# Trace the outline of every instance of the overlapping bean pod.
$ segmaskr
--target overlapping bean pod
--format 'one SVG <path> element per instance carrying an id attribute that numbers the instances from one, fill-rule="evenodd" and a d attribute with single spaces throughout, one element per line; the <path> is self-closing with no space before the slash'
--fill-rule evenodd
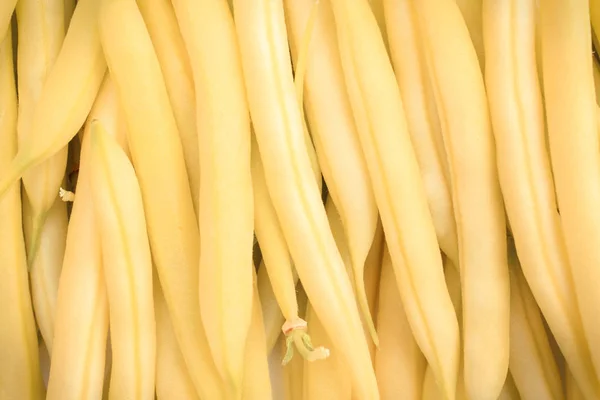
<path id="1" fill-rule="evenodd" d="M 587 0 L 576 0 L 564 1 L 548 0 L 540 3 L 543 80 L 551 164 L 554 178 L 557 202 L 560 213 L 560 223 L 562 227 L 576 295 L 586 340 L 591 354 L 592 365 L 588 362 L 583 366 L 572 370 L 582 389 L 589 398 L 598 397 L 598 378 L 600 374 L 600 321 L 597 317 L 597 311 L 600 306 L 600 294 L 595 283 L 600 277 L 597 266 L 600 261 L 600 248 L 596 245 L 600 237 L 600 213 L 596 205 L 600 195 L 600 155 L 597 150 L 599 145 L 597 107 L 594 93 L 589 4 Z M 581 379 L 582 372 L 592 377 L 595 369 L 596 379 Z"/>
<path id="2" fill-rule="evenodd" d="M 5 196 L 0 199 L 0 260 L 0 305 L 0 318 L 2 325 L 0 332 L 0 385 L 2 397 L 29 400 L 40 399 L 43 394 L 43 384 L 39 367 L 38 350 L 35 323 L 29 289 L 24 239 L 22 230 L 20 185 L 12 183 L 9 187 Z M 11 34 L 9 31 L 0 44 L 0 169 L 6 168 L 17 151 L 17 98 L 13 70 L 13 58 Z"/>
<path id="3" fill-rule="evenodd" d="M 361 0 L 346 1 L 332 0 L 331 3 L 335 18 L 345 81 L 375 194 L 396 276 L 406 313 L 417 342 L 434 370 L 435 378 L 441 383 L 444 396 L 453 400 L 457 377 L 459 356 L 459 338 L 456 318 L 444 280 L 441 257 L 423 183 L 415 155 L 411 144 L 399 89 L 375 20 L 366 2 Z"/>
<path id="4" fill-rule="evenodd" d="M 111 0 L 104 2 L 99 21 L 102 46 L 111 75 L 114 80 L 127 125 L 127 136 L 133 163 L 141 190 L 153 261 L 156 266 L 177 339 L 199 396 L 210 398 L 220 398 L 222 391 L 220 379 L 213 361 L 200 314 L 198 276 L 199 244 L 199 233 L 180 140 L 160 66 L 142 17 L 134 0 Z"/>
<path id="5" fill-rule="evenodd" d="M 484 0 L 483 8 L 484 36 L 487 62 L 485 73 L 490 109 L 494 131 L 499 177 L 507 214 L 511 222 L 512 231 L 524 274 L 540 308 L 546 319 L 575 375 L 589 395 L 597 396 L 597 380 L 594 376 L 589 351 L 584 334 L 570 262 L 567 253 L 561 218 L 558 214 L 552 174 L 545 133 L 543 107 L 536 65 L 535 32 L 535 1 L 524 0 L 500 2 Z"/>

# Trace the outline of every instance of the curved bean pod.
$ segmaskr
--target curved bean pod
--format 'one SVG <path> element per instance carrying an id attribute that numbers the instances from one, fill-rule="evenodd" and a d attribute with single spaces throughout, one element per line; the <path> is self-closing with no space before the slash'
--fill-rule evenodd
<path id="1" fill-rule="evenodd" d="M 485 68 L 485 75 L 489 106 L 494 130 L 499 178 L 506 210 L 511 225 L 516 247 L 525 277 L 537 302 L 573 371 L 589 394 L 593 393 L 597 380 L 593 375 L 591 356 L 586 340 L 577 299 L 576 291 L 557 205 L 550 159 L 545 131 L 543 105 L 536 66 L 535 32 L 536 12 L 534 0 L 517 0 L 505 1 L 483 0 L 484 37 L 488 62 Z"/>
<path id="2" fill-rule="evenodd" d="M 0 329 L 0 385 L 2 396 L 8 399 L 36 400 L 43 398 L 43 384 L 40 372 L 35 322 L 30 297 L 24 239 L 22 229 L 20 186 L 12 183 L 4 197 L 0 201 L 0 264 L 0 308 L 0 319 L 3 329 Z M 13 67 L 12 36 L 9 31 L 0 44 L 0 170 L 4 170 L 9 165 L 17 150 L 17 99 Z"/>
<path id="3" fill-rule="evenodd" d="M 155 398 L 156 335 L 152 283 L 152 264 L 141 193 L 133 167 L 127 156 L 114 137 L 109 136 L 99 121 L 92 121 L 90 135 L 90 182 L 94 207 L 94 215 L 98 223 L 102 253 L 102 262 L 109 306 L 109 312 L 112 358 L 110 379 L 109 398 L 150 400 Z"/>
<path id="4" fill-rule="evenodd" d="M 164 298 L 158 277 L 154 268 L 153 280 L 154 300 L 154 304 L 156 323 L 156 394 L 158 400 L 182 399 L 193 400 L 199 399 L 187 368 L 185 361 L 174 333 L 170 315 L 169 314 L 168 307 Z"/>
<path id="5" fill-rule="evenodd" d="M 91 120 L 101 121 L 106 131 L 118 140 L 122 148 L 127 149 L 126 133 L 120 126 L 120 115 L 116 89 L 110 77 L 106 76 L 85 127 L 80 158 L 80 168 L 76 194 L 68 227 L 66 246 L 57 295 L 52 360 L 49 378 L 47 396 L 47 400 L 102 400 L 105 367 L 111 365 L 106 358 L 109 317 L 102 263 L 99 231 L 94 213 L 90 181 L 90 134 Z"/>
<path id="6" fill-rule="evenodd" d="M 450 172 L 454 213 L 456 217 L 463 307 L 464 369 L 465 386 L 468 396 L 478 400 L 496 399 L 503 387 L 508 369 L 510 305 L 509 280 L 507 261 L 505 212 L 498 176 L 494 140 L 491 127 L 484 81 L 469 32 L 457 4 L 452 0 L 423 0 L 413 2 L 441 123 L 443 136 Z"/>
<path id="7" fill-rule="evenodd" d="M 56 305 L 60 276 L 64 258 L 67 233 L 67 212 L 66 203 L 57 196 L 52 207 L 48 210 L 46 220 L 39 234 L 39 246 L 38 253 L 30 268 L 31 294 L 37 324 L 49 354 L 52 354 L 55 325 Z M 22 200 L 24 215 L 32 215 L 32 207 L 27 198 Z M 34 234 L 32 224 L 24 223 L 25 237 L 30 238 Z"/>
<path id="8" fill-rule="evenodd" d="M 222 398 L 222 386 L 202 322 L 199 300 L 199 281 L 200 237 L 185 165 L 182 146 L 158 59 L 142 17 L 134 0 L 111 0 L 106 2 L 100 14 L 100 36 L 110 73 L 115 82 L 127 125 L 127 135 L 133 162 L 141 188 L 152 254 L 172 320 L 175 333 L 199 397 L 213 399 Z"/>
<path id="9" fill-rule="evenodd" d="M 19 148 L 24 147 L 40 133 L 32 133 L 34 115 L 47 77 L 52 69 L 61 48 L 65 36 L 64 13 L 64 0 L 20 0 L 16 8 L 18 32 L 18 52 L 17 63 L 19 106 L 18 127 Z M 63 221 L 58 221 L 56 211 L 53 222 L 66 225 L 66 204 L 56 203 L 59 197 L 57 190 L 64 177 L 67 161 L 67 147 L 66 145 L 54 155 L 42 163 L 23 173 L 22 179 L 27 205 L 24 209 L 24 219 L 31 221 L 31 230 L 26 233 L 28 258 L 31 270 L 36 260 L 42 233 L 51 207 L 63 207 Z M 60 241 L 49 246 L 64 249 L 64 237 L 46 235 L 45 241 Z M 44 330 L 44 338 L 51 352 L 51 338 L 48 332 Z M 42 310 L 35 311 L 40 314 Z M 45 262 L 49 261 L 47 256 Z"/>
<path id="10" fill-rule="evenodd" d="M 380 347 L 375 358 L 375 367 L 380 393 L 382 399 L 395 399 L 402 398 L 408 400 L 420 400 L 422 396 L 423 385 L 427 363 L 415 340 L 406 316 L 395 280 L 391 259 L 386 245 L 384 247 L 381 272 L 377 321 L 377 327 L 380 339 Z"/>
<path id="11" fill-rule="evenodd" d="M 597 206 L 600 196 L 600 156 L 597 150 L 600 145 L 598 130 L 597 106 L 594 93 L 589 4 L 587 0 L 572 0 L 568 1 L 547 0 L 540 2 L 543 79 L 551 161 L 562 228 L 584 331 L 591 355 L 593 366 L 587 364 L 584 372 L 591 376 L 595 368 L 596 379 L 581 380 L 581 371 L 572 370 L 584 393 L 591 398 L 599 398 L 600 358 L 600 320 L 597 316 L 597 311 L 600 307 L 600 292 L 595 284 L 600 278 L 600 272 L 597 267 L 600 262 L 600 248 L 596 245 L 600 239 L 600 211 Z"/>
<path id="12" fill-rule="evenodd" d="M 511 334 L 510 340 L 511 352 L 509 362 L 510 373 L 522 397 L 526 399 L 550 399 L 557 400 L 565 398 L 562 392 L 561 378 L 544 326 L 544 322 L 538 307 L 522 272 L 514 249 L 509 250 L 509 261 L 511 284 L 511 324 L 510 328 Z"/>
<path id="13" fill-rule="evenodd" d="M 200 191 L 200 233 L 201 237 L 200 268 L 200 308 L 211 352 L 229 396 L 241 397 L 243 375 L 244 349 L 252 315 L 252 260 L 254 213 L 251 170 L 251 129 L 243 81 L 238 44 L 236 39 L 232 15 L 225 2 L 177 0 L 174 5 L 191 63 L 195 85 L 197 108 L 197 128 L 199 132 L 201 186 Z"/>
<path id="14" fill-rule="evenodd" d="M 200 183 L 200 169 L 198 139 L 198 133 L 196 127 L 196 105 L 192 72 L 188 55 L 179 28 L 173 7 L 170 0 L 138 0 L 137 3 L 147 28 L 159 61 L 182 144 L 183 151 L 195 212 L 199 216 L 198 200 Z"/>
<path id="15" fill-rule="evenodd" d="M 68 31 L 59 54 L 51 70 L 47 76 L 38 102 L 32 117 L 31 135 L 17 153 L 0 180 L 0 199 L 6 192 L 29 169 L 38 165 L 54 155 L 67 145 L 76 134 L 85 121 L 96 97 L 106 71 L 106 64 L 101 48 L 97 26 L 98 12 L 101 1 L 95 0 L 81 0 L 77 5 Z M 57 194 L 64 176 L 53 176 L 54 181 L 48 184 Z"/>
<path id="16" fill-rule="evenodd" d="M 377 390 L 366 341 L 349 279 L 329 228 L 318 187 L 312 175 L 309 158 L 305 150 L 303 126 L 294 86 L 286 37 L 283 5 L 279 2 L 266 1 L 250 2 L 243 0 L 234 2 L 236 25 L 249 104 L 266 178 L 267 186 L 300 278 L 309 297 L 315 300 L 313 306 L 341 355 L 347 362 L 359 398 L 377 398 Z"/>
<path id="17" fill-rule="evenodd" d="M 444 280 L 442 261 L 423 183 L 408 131 L 399 89 L 374 18 L 365 0 L 348 1 L 332 0 L 346 85 L 357 125 L 362 148 L 366 159 L 395 272 L 396 279 L 407 315 L 416 340 L 428 361 L 433 367 L 436 380 L 441 383 L 444 396 L 453 400 L 458 370 L 459 352 L 459 335 L 456 317 Z"/>
<path id="18" fill-rule="evenodd" d="M 449 170 L 433 92 L 427 71 L 425 55 L 420 43 L 420 37 L 413 9 L 410 0 L 384 0 L 384 8 L 390 42 L 391 58 L 406 114 L 408 129 L 424 183 L 430 210 L 439 244 L 442 250 L 452 261 L 454 265 L 458 265 L 458 247 L 455 218 L 452 203 Z"/>
<path id="19" fill-rule="evenodd" d="M 337 42 L 332 12 L 330 7 L 320 5 L 316 18 L 313 13 L 314 0 L 284 0 L 292 59 L 295 65 L 299 65 L 305 31 L 312 21 L 314 27 L 308 52 L 306 70 L 304 104 L 316 151 L 330 195 L 339 211 L 344 226 L 344 230 L 351 252 L 353 273 L 351 277 L 355 287 L 361 314 L 368 324 L 373 339 L 377 342 L 377 336 L 370 312 L 363 282 L 365 262 L 373 241 L 378 219 L 378 213 L 370 180 L 346 92 L 341 67 L 341 62 L 337 52 Z"/>

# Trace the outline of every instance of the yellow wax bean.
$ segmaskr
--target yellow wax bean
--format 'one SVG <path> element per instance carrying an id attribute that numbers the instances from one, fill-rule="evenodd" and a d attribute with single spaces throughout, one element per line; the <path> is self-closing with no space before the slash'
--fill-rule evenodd
<path id="1" fill-rule="evenodd" d="M 595 282 L 600 279 L 600 270 L 596 267 L 600 262 L 600 247 L 596 245 L 600 239 L 600 209 L 596 206 L 600 200 L 600 163 L 597 109 L 594 93 L 589 4 L 587 0 L 572 0 L 566 1 L 547 0 L 540 2 L 543 80 L 552 170 L 555 181 L 557 203 L 560 210 L 560 224 L 563 230 L 566 247 L 584 331 L 591 356 L 593 366 L 588 362 L 572 371 L 583 392 L 590 398 L 600 398 L 600 320 L 597 316 L 597 311 L 600 307 L 600 293 Z M 590 378 L 595 368 L 596 379 Z M 589 379 L 582 379 L 584 373 Z"/>
<path id="2" fill-rule="evenodd" d="M 0 381 L 0 397 L 7 399 L 37 400 L 43 397 L 43 384 L 39 366 L 38 347 L 34 317 L 30 297 L 24 241 L 22 226 L 20 186 L 12 183 L 4 197 L 0 199 L 0 305 Z M 0 170 L 5 170 L 16 153 L 17 147 L 17 100 L 13 69 L 13 58 L 11 34 L 9 31 L 0 44 Z"/>
<path id="3" fill-rule="evenodd" d="M 200 240 L 184 159 L 181 141 L 158 60 L 145 24 L 134 0 L 112 0 L 104 3 L 99 20 L 101 41 L 111 76 L 114 80 L 127 125 L 127 135 L 133 162 L 142 192 L 142 196 L 152 254 L 172 320 L 174 331 L 198 394 L 200 398 L 221 399 L 221 382 L 212 357 L 200 314 L 198 267 Z"/>
<path id="4" fill-rule="evenodd" d="M 111 79 L 107 76 L 102 85 L 85 127 L 80 158 L 80 168 L 75 199 L 68 227 L 65 254 L 58 289 L 56 308 L 52 359 L 47 396 L 47 400 L 102 400 L 105 371 L 105 366 L 110 366 L 110 359 L 106 359 L 109 317 L 102 263 L 99 231 L 94 213 L 89 173 L 90 151 L 89 153 L 91 120 L 101 121 L 107 132 L 115 137 L 124 149 L 127 149 L 126 134 L 120 123 L 121 119 L 116 89 Z M 107 390 L 103 393 L 108 396 Z"/>
<path id="5" fill-rule="evenodd" d="M 94 215 L 98 223 L 102 253 L 102 262 L 109 306 L 112 357 L 109 395 L 109 399 L 133 399 L 148 400 L 155 398 L 156 333 L 152 285 L 152 265 L 141 193 L 133 167 L 127 156 L 114 137 L 109 136 L 99 121 L 92 121 L 90 135 L 90 182 L 94 207 Z"/>

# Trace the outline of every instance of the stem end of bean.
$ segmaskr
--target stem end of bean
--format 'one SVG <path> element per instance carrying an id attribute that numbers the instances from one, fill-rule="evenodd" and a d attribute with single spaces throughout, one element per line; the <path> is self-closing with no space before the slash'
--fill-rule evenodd
<path id="1" fill-rule="evenodd" d="M 286 353 L 282 361 L 282 365 L 287 365 L 294 355 L 294 349 L 295 347 L 303 358 L 310 362 L 328 358 L 330 354 L 330 350 L 324 347 L 320 346 L 316 348 L 312 345 L 312 341 L 306 331 L 307 325 L 305 321 L 300 319 L 294 323 L 285 322 L 283 329 L 284 333 L 286 336 Z"/>

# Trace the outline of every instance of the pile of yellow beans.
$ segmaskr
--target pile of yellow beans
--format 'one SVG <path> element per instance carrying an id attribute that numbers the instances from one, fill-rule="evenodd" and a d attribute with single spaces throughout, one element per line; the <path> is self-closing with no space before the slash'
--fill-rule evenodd
<path id="1" fill-rule="evenodd" d="M 600 108 L 600 65 L 593 46 L 600 50 L 600 0 L 0 0 L 0 400 L 600 400 Z"/>

